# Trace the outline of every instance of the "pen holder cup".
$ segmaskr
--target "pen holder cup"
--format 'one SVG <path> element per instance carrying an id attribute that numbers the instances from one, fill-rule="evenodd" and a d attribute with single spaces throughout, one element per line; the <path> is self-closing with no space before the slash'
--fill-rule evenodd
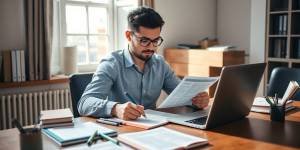
<path id="1" fill-rule="evenodd" d="M 23 150 L 41 150 L 43 149 L 42 140 L 41 130 L 36 128 L 27 128 L 23 130 L 25 130 L 25 133 L 21 133 L 19 134 L 20 142 L 20 149 Z"/>
<path id="2" fill-rule="evenodd" d="M 272 121 L 283 122 L 285 121 L 285 105 L 272 105 L 270 108 L 270 118 Z"/>

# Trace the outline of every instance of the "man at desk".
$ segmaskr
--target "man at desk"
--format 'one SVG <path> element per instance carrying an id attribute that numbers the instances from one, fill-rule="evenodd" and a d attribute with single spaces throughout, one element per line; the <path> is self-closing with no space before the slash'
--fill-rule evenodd
<path id="1" fill-rule="evenodd" d="M 102 59 L 91 81 L 86 88 L 78 104 L 78 110 L 80 114 L 84 116 L 105 117 L 109 117 L 114 116 L 125 120 L 136 119 L 144 114 L 144 109 L 155 109 L 157 100 L 162 89 L 169 95 L 181 81 L 179 80 L 161 55 L 156 54 L 158 47 L 162 44 L 163 40 L 160 35 L 164 22 L 162 18 L 157 12 L 150 8 L 141 7 L 130 12 L 127 18 L 128 24 L 128 30 L 124 33 L 129 44 L 127 49 L 114 51 L 105 58 Z M 193 105 L 202 108 L 206 107 L 208 105 L 209 97 L 207 92 L 202 92 L 192 99 Z"/>

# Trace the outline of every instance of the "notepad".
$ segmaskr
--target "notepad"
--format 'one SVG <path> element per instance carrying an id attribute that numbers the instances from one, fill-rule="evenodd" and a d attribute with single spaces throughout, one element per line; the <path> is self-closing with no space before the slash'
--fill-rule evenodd
<path id="1" fill-rule="evenodd" d="M 87 141 L 90 136 L 97 130 L 100 132 L 105 134 L 109 136 L 116 136 L 117 134 L 117 132 L 116 131 L 105 127 L 95 123 L 91 122 L 87 122 L 85 123 L 80 123 L 73 125 L 75 126 L 67 127 L 60 127 L 43 129 L 42 132 L 61 146 L 71 145 L 72 144 L 79 143 Z"/>
<path id="2" fill-rule="evenodd" d="M 196 147 L 207 144 L 208 140 L 203 138 L 197 137 L 183 133 L 163 127 L 159 127 L 159 128 L 138 132 L 121 134 L 117 137 L 120 141 L 137 149 L 149 150 L 160 149 L 188 149 Z"/>
<path id="3" fill-rule="evenodd" d="M 133 126 L 145 129 L 150 129 L 164 125 L 168 123 L 168 120 L 163 117 L 157 116 L 158 115 L 145 114 L 147 115 L 146 119 L 145 117 L 141 117 L 135 120 L 126 120 L 118 119 L 114 118 L 117 120 L 121 121 L 123 125 Z"/>

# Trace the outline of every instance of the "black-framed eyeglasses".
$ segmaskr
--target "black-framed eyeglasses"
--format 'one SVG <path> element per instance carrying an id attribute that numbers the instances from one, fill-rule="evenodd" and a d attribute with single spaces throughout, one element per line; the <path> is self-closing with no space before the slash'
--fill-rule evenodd
<path id="1" fill-rule="evenodd" d="M 141 46 L 146 47 L 147 47 L 151 44 L 149 43 L 152 43 L 154 47 L 160 46 L 162 44 L 163 40 L 163 38 L 161 37 L 157 37 L 159 38 L 153 39 L 153 40 L 146 37 L 138 37 L 134 32 L 130 32 L 133 34 L 131 35 L 134 35 L 137 40 L 138 38 L 138 42 Z"/>

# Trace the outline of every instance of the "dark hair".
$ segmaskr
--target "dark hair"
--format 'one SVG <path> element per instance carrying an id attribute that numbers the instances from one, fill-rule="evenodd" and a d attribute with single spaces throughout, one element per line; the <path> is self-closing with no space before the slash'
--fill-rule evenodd
<path id="1" fill-rule="evenodd" d="M 153 29 L 158 27 L 162 28 L 162 27 L 164 24 L 164 22 L 162 18 L 156 11 L 151 8 L 145 7 L 140 7 L 134 10 L 129 13 L 127 18 L 128 20 L 128 25 L 130 29 L 134 31 L 139 32 L 139 27 L 142 26 L 144 27 Z"/>

